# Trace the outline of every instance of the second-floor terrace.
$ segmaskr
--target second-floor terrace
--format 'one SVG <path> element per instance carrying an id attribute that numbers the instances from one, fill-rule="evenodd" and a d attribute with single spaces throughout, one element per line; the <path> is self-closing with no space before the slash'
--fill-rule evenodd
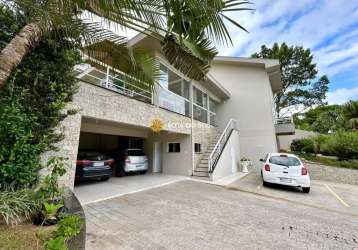
<path id="1" fill-rule="evenodd" d="M 217 121 L 216 117 L 217 107 L 223 99 L 230 97 L 223 88 L 218 92 L 216 88 L 222 88 L 222 87 L 214 82 L 216 80 L 208 78 L 205 82 L 200 83 L 187 78 L 179 73 L 159 57 L 158 60 L 160 64 L 160 77 L 157 84 L 153 86 L 139 80 L 133 78 L 120 71 L 102 63 L 93 58 L 85 57 L 92 64 L 82 64 L 75 67 L 76 76 L 79 80 L 102 87 L 142 102 L 145 102 L 159 107 L 213 126 L 217 126 Z M 215 91 L 219 93 L 216 95 L 212 93 Z M 207 83 L 209 89 L 205 88 Z"/>

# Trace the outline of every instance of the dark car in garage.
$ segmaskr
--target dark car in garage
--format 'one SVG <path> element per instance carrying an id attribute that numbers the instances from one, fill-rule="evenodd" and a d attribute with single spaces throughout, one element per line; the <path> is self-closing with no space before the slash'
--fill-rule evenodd
<path id="1" fill-rule="evenodd" d="M 103 181 L 107 180 L 111 177 L 113 170 L 114 163 L 114 159 L 113 159 L 106 155 L 98 152 L 92 152 L 80 151 L 77 156 L 76 169 L 75 180 L 77 181 L 89 179 L 98 179 Z"/>

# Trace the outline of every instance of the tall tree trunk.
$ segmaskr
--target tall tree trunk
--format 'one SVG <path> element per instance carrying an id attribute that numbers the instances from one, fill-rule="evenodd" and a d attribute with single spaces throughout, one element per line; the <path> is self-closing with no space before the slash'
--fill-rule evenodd
<path id="1" fill-rule="evenodd" d="M 42 37 L 43 32 L 37 23 L 30 23 L 23 27 L 21 30 L 11 41 L 0 53 L 0 88 L 4 87 L 6 81 L 10 75 L 13 70 L 20 64 L 23 58 L 31 48 L 34 48 L 39 42 Z"/>

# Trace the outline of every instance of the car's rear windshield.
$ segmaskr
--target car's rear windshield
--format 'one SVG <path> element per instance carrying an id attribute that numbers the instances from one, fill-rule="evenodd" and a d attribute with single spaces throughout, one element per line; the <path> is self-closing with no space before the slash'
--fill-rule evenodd
<path id="1" fill-rule="evenodd" d="M 79 152 L 78 156 L 78 160 L 83 160 L 98 161 L 105 160 L 109 159 L 109 157 L 103 154 L 95 152 Z"/>
<path id="2" fill-rule="evenodd" d="M 143 150 L 136 149 L 134 150 L 128 150 L 127 152 L 129 157 L 130 156 L 145 156 L 145 154 Z"/>
<path id="3" fill-rule="evenodd" d="M 299 166 L 301 164 L 299 160 L 297 158 L 289 156 L 271 156 L 269 160 L 270 163 L 278 165 L 289 166 Z"/>

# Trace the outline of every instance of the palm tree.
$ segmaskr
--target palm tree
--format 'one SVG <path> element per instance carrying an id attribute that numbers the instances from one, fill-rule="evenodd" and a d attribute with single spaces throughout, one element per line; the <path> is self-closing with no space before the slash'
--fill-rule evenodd
<path id="1" fill-rule="evenodd" d="M 358 128 L 358 101 L 350 100 L 352 101 L 349 101 L 345 104 L 343 106 L 343 112 L 345 117 L 348 121 L 349 127 L 354 130 L 357 130 Z"/>
<path id="2" fill-rule="evenodd" d="M 110 25 L 114 22 L 121 26 L 141 32 L 160 40 L 162 44 L 163 51 L 169 62 L 185 74 L 194 79 L 202 79 L 208 71 L 210 62 L 217 53 L 213 43 L 222 44 L 228 44 L 232 43 L 225 21 L 229 22 L 239 28 L 245 30 L 242 26 L 229 17 L 225 13 L 250 9 L 242 5 L 249 4 L 249 1 L 227 0 L 209 0 L 205 1 L 195 0 L 90 0 L 5 0 L 0 0 L 9 10 L 21 13 L 26 17 L 26 24 L 21 30 L 0 53 L 0 89 L 4 85 L 11 73 L 20 63 L 29 50 L 38 45 L 39 41 L 51 33 L 58 33 L 68 39 L 81 33 L 82 45 L 94 44 L 104 40 L 114 41 L 116 46 L 106 49 L 111 51 L 113 55 L 126 55 L 133 67 L 128 73 L 137 76 L 139 72 L 145 72 L 145 70 L 137 70 L 141 65 L 126 47 L 126 40 L 103 28 L 103 23 Z M 88 20 L 84 20 L 83 16 L 84 12 L 88 14 Z M 87 49 L 94 46 L 83 46 Z M 107 45 L 114 43 L 102 43 Z M 99 16 L 101 21 L 97 22 Z"/>

